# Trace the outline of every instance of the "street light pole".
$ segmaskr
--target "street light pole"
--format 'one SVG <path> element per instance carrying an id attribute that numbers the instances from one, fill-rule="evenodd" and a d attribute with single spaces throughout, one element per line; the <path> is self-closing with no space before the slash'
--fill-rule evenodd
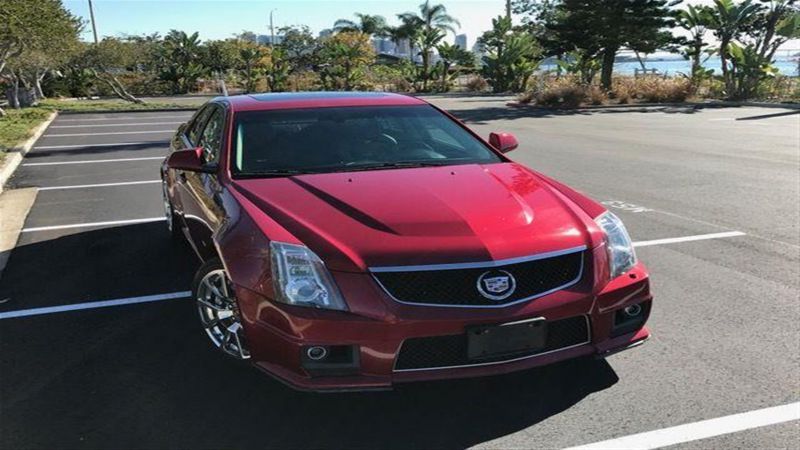
<path id="1" fill-rule="evenodd" d="M 94 41 L 95 44 L 99 43 L 98 42 L 98 38 L 93 9 L 92 0 L 88 0 L 90 16 L 93 33 Z"/>
<path id="2" fill-rule="evenodd" d="M 506 0 L 506 14 L 508 19 L 510 20 L 511 18 L 512 13 L 511 10 L 511 0 Z"/>
<path id="3" fill-rule="evenodd" d="M 269 14 L 270 20 L 270 31 L 271 35 L 270 44 L 271 46 L 275 46 L 275 35 L 273 21 L 273 12 L 277 9 L 274 9 L 270 11 L 270 16 Z"/>

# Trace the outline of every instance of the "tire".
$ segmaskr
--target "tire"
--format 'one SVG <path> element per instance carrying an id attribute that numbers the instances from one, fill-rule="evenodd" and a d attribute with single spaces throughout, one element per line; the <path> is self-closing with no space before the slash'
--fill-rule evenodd
<path id="1" fill-rule="evenodd" d="M 192 285 L 192 294 L 196 304 L 202 328 L 208 336 L 213 346 L 230 357 L 239 360 L 249 359 L 250 355 L 247 347 L 234 290 L 222 263 L 219 258 L 213 258 L 205 262 L 196 273 Z"/>

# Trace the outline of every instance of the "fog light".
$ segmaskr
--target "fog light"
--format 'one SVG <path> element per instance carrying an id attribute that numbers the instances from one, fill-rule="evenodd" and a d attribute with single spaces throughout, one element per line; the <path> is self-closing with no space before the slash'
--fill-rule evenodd
<path id="1" fill-rule="evenodd" d="M 319 346 L 314 346 L 307 349 L 306 353 L 309 359 L 314 361 L 318 361 L 322 360 L 327 357 L 328 351 L 325 347 Z"/>
<path id="2" fill-rule="evenodd" d="M 358 374 L 360 369 L 360 351 L 358 345 L 312 345 L 314 346 L 302 347 L 300 355 L 302 368 L 312 377 L 331 376 L 349 376 Z"/>
<path id="3" fill-rule="evenodd" d="M 638 304 L 633 304 L 635 305 L 630 305 L 624 308 L 624 312 L 627 317 L 629 318 L 633 318 L 640 315 L 642 311 L 642 307 Z"/>
<path id="4" fill-rule="evenodd" d="M 649 315 L 651 303 L 650 301 L 628 305 L 615 311 L 611 333 L 611 337 L 619 336 L 627 333 L 634 332 L 642 327 L 645 323 Z"/>

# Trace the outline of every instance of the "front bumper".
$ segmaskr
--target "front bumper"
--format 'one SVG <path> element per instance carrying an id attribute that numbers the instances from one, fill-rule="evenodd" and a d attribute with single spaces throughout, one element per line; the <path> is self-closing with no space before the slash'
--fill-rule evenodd
<path id="1" fill-rule="evenodd" d="M 460 309 L 402 305 L 387 298 L 365 274 L 337 274 L 337 281 L 351 304 L 351 312 L 327 311 L 277 304 L 252 291 L 236 287 L 252 361 L 257 367 L 296 389 L 318 391 L 338 391 L 390 389 L 396 383 L 493 375 L 523 370 L 583 356 L 605 356 L 638 345 L 649 337 L 649 330 L 644 326 L 652 301 L 646 269 L 640 263 L 627 274 L 614 280 L 597 293 L 592 293 L 592 287 L 581 285 L 536 299 L 524 304 L 490 310 Z M 398 356 L 405 341 L 417 338 L 463 335 L 466 327 L 474 325 L 498 324 L 542 316 L 550 323 L 583 317 L 586 322 L 586 338 L 558 348 L 490 363 L 447 365 L 404 370 L 397 366 Z M 355 370 L 333 376 L 321 375 L 304 367 L 304 350 L 313 345 L 326 346 L 351 346 L 355 349 L 357 365 Z M 615 313 L 632 304 L 648 305 L 641 325 L 634 330 L 615 334 Z M 376 305 L 381 307 L 365 310 L 358 305 Z M 372 302 L 358 300 L 371 297 Z M 383 301 L 375 302 L 374 297 L 380 297 Z"/>

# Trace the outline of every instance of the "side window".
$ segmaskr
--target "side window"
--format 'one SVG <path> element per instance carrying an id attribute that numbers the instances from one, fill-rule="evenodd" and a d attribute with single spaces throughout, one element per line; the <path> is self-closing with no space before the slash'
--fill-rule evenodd
<path id="1" fill-rule="evenodd" d="M 217 161 L 221 150 L 222 142 L 222 130 L 224 126 L 224 112 L 219 108 L 213 108 L 213 111 L 205 127 L 197 145 L 203 148 L 203 162 L 206 163 Z"/>
<path id="2" fill-rule="evenodd" d="M 203 107 L 205 108 L 197 114 L 186 134 L 189 140 L 192 144 L 197 145 L 201 132 L 209 116 L 214 109 L 211 105 Z"/>

